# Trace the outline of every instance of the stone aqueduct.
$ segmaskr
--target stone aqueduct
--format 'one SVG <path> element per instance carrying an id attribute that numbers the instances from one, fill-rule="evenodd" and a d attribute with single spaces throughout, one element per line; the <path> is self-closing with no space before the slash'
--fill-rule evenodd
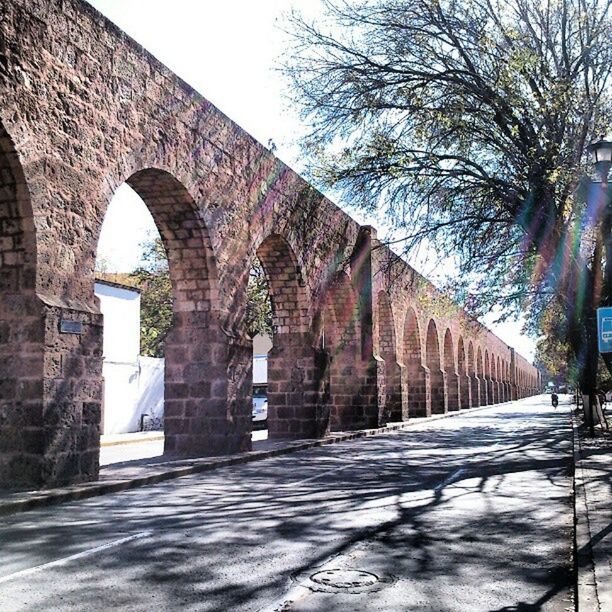
<path id="1" fill-rule="evenodd" d="M 274 308 L 274 346 L 269 359 L 269 424 L 271 437 L 319 437 L 329 431 L 374 427 L 388 422 L 510 400 L 534 394 L 541 384 L 536 369 L 492 333 L 449 303 L 432 285 L 378 242 L 375 231 L 355 222 L 106 19 L 81 0 L 0 0 L 0 484 L 5 487 L 44 485 L 90 480 L 98 477 L 102 381 L 102 319 L 93 292 L 95 255 L 104 213 L 116 189 L 126 181 L 144 200 L 155 220 L 167 250 L 173 287 L 175 321 L 166 347 L 166 454 L 177 456 L 209 455 L 249 450 L 251 443 L 251 348 L 243 329 L 246 285 L 252 260 L 258 256 L 264 267 Z"/>

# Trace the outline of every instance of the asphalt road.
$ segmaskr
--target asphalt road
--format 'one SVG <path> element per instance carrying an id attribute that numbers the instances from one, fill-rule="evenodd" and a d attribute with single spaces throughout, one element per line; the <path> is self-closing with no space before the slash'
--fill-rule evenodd
<path id="1" fill-rule="evenodd" d="M 565 610 L 571 607 L 570 559 L 572 519 L 570 488 L 571 434 L 568 405 L 553 411 L 544 397 L 423 424 L 398 433 L 354 441 L 192 476 L 126 492 L 19 514 L 3 519 L 0 531 L 0 610 L 121 610 L 379 611 L 427 610 L 492 611 Z"/>

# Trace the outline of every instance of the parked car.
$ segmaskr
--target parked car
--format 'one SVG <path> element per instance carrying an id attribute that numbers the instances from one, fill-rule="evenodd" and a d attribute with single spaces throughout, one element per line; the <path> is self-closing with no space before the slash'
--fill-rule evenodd
<path id="1" fill-rule="evenodd" d="M 253 407 L 252 418 L 253 428 L 260 428 L 265 429 L 267 426 L 268 406 L 267 391 L 267 387 L 264 385 L 253 387 Z"/>

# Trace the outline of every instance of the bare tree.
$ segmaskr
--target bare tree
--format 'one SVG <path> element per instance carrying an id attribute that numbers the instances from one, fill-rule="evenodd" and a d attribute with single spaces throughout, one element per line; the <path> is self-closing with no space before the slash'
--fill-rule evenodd
<path id="1" fill-rule="evenodd" d="M 454 257 L 461 274 L 452 281 L 458 298 L 477 315 L 497 303 L 510 313 L 527 310 L 534 326 L 540 313 L 556 302 L 567 318 L 566 332 L 575 354 L 585 356 L 585 348 L 593 346 L 591 315 L 600 297 L 601 281 L 598 277 L 602 255 L 598 229 L 601 207 L 589 207 L 583 180 L 586 171 L 585 148 L 590 139 L 607 130 L 611 106 L 609 90 L 611 58 L 610 0 L 324 0 L 326 17 L 314 23 L 293 12 L 287 19 L 296 45 L 285 66 L 295 97 L 311 130 L 303 142 L 315 183 L 340 190 L 348 203 L 380 211 L 392 220 L 406 251 L 425 239 L 436 247 L 441 257 Z"/>

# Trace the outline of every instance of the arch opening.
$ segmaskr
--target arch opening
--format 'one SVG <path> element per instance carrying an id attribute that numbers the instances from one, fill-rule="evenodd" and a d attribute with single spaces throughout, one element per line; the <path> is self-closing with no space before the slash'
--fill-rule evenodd
<path id="1" fill-rule="evenodd" d="M 408 403 L 409 416 L 421 417 L 431 415 L 430 379 L 429 372 L 423 363 L 421 344 L 421 334 L 417 315 L 413 308 L 409 307 L 405 317 L 403 336 L 403 362 L 406 374 L 405 379 L 402 383 L 403 391 Z"/>
<path id="2" fill-rule="evenodd" d="M 485 372 L 482 352 L 481 347 L 478 347 L 477 352 L 476 364 L 477 372 L 477 376 L 479 380 L 479 384 L 480 392 L 479 398 L 480 402 L 479 405 L 483 406 L 488 404 L 488 389 L 487 382 L 485 378 Z"/>
<path id="3" fill-rule="evenodd" d="M 445 413 L 447 409 L 446 373 L 442 370 L 442 366 L 440 350 L 437 327 L 433 319 L 430 319 L 427 330 L 426 341 L 426 364 L 429 370 L 430 378 L 431 408 L 433 414 Z"/>
<path id="4" fill-rule="evenodd" d="M 445 390 L 446 388 L 446 409 L 450 411 L 458 410 L 460 406 L 460 381 L 455 360 L 451 330 L 447 328 L 445 332 L 444 341 L 444 369 L 446 381 Z"/>
<path id="5" fill-rule="evenodd" d="M 113 192 L 99 240 L 96 291 L 104 317 L 104 346 L 105 394 L 102 422 L 106 434 L 138 430 L 164 431 L 163 453 L 168 455 L 183 456 L 214 455 L 250 446 L 250 411 L 245 410 L 246 400 L 240 401 L 250 367 L 234 367 L 236 374 L 230 383 L 228 375 L 231 360 L 244 361 L 236 348 L 231 355 L 227 339 L 220 331 L 216 264 L 207 229 L 189 192 L 173 175 L 161 169 L 149 168 L 133 174 Z M 117 212 L 127 228 L 139 218 L 147 237 L 144 247 L 139 242 L 135 230 L 131 248 L 141 256 L 136 266 L 130 261 L 104 261 L 108 253 L 103 247 L 114 229 L 105 225 Z M 140 291 L 136 297 L 129 295 L 134 286 Z"/>
<path id="6" fill-rule="evenodd" d="M 326 405 L 328 408 L 330 427 L 332 431 L 357 429 L 377 426 L 379 417 L 376 396 L 370 396 L 370 376 L 362 351 L 362 335 L 358 296 L 347 273 L 340 272 L 326 289 L 322 301 L 324 305 L 320 315 L 321 321 L 317 347 L 325 357 L 326 367 L 324 371 Z"/>
<path id="7" fill-rule="evenodd" d="M 486 393 L 486 402 L 488 406 L 494 403 L 493 390 L 493 383 L 491 377 L 491 364 L 488 349 L 485 349 L 484 354 L 484 374 Z"/>
<path id="8" fill-rule="evenodd" d="M 379 423 L 383 424 L 390 421 L 403 421 L 402 404 L 401 377 L 401 369 L 397 360 L 395 321 L 391 304 L 388 295 L 382 290 L 378 295 L 378 311 L 377 324 L 378 352 L 382 362 L 382 375 L 378 375 L 379 404 L 380 408 Z"/>
<path id="9" fill-rule="evenodd" d="M 480 378 L 477 371 L 477 362 L 475 357 L 474 346 L 471 340 L 468 345 L 468 374 L 470 379 L 471 403 L 471 407 L 477 407 L 481 405 L 481 393 Z"/>
<path id="10" fill-rule="evenodd" d="M 38 485 L 44 482 L 45 460 L 49 450 L 48 438 L 56 439 L 53 434 L 46 436 L 45 431 L 54 425 L 50 410 L 43 410 L 45 315 L 44 307 L 36 295 L 36 234 L 28 187 L 16 149 L 8 133 L 0 121 L 0 422 L 0 486 L 7 488 Z"/>
<path id="11" fill-rule="evenodd" d="M 465 409 L 471 407 L 471 384 L 468 372 L 468 357 L 466 353 L 464 338 L 460 335 L 458 342 L 457 356 L 459 380 L 460 402 L 460 408 Z"/>
<path id="12" fill-rule="evenodd" d="M 491 354 L 490 359 L 490 367 L 491 389 L 491 396 L 493 400 L 492 403 L 494 404 L 499 403 L 499 389 L 497 383 L 496 357 L 494 354 L 493 354 Z"/>
<path id="13" fill-rule="evenodd" d="M 317 383 L 317 367 L 311 334 L 308 303 L 300 268 L 293 250 L 285 238 L 278 234 L 271 234 L 260 243 L 256 251 L 256 258 L 261 264 L 265 277 L 269 294 L 272 322 L 270 344 L 267 362 L 267 421 L 269 436 L 273 438 L 296 438 L 317 436 L 326 430 L 328 422 L 317 413 L 316 387 Z"/>

